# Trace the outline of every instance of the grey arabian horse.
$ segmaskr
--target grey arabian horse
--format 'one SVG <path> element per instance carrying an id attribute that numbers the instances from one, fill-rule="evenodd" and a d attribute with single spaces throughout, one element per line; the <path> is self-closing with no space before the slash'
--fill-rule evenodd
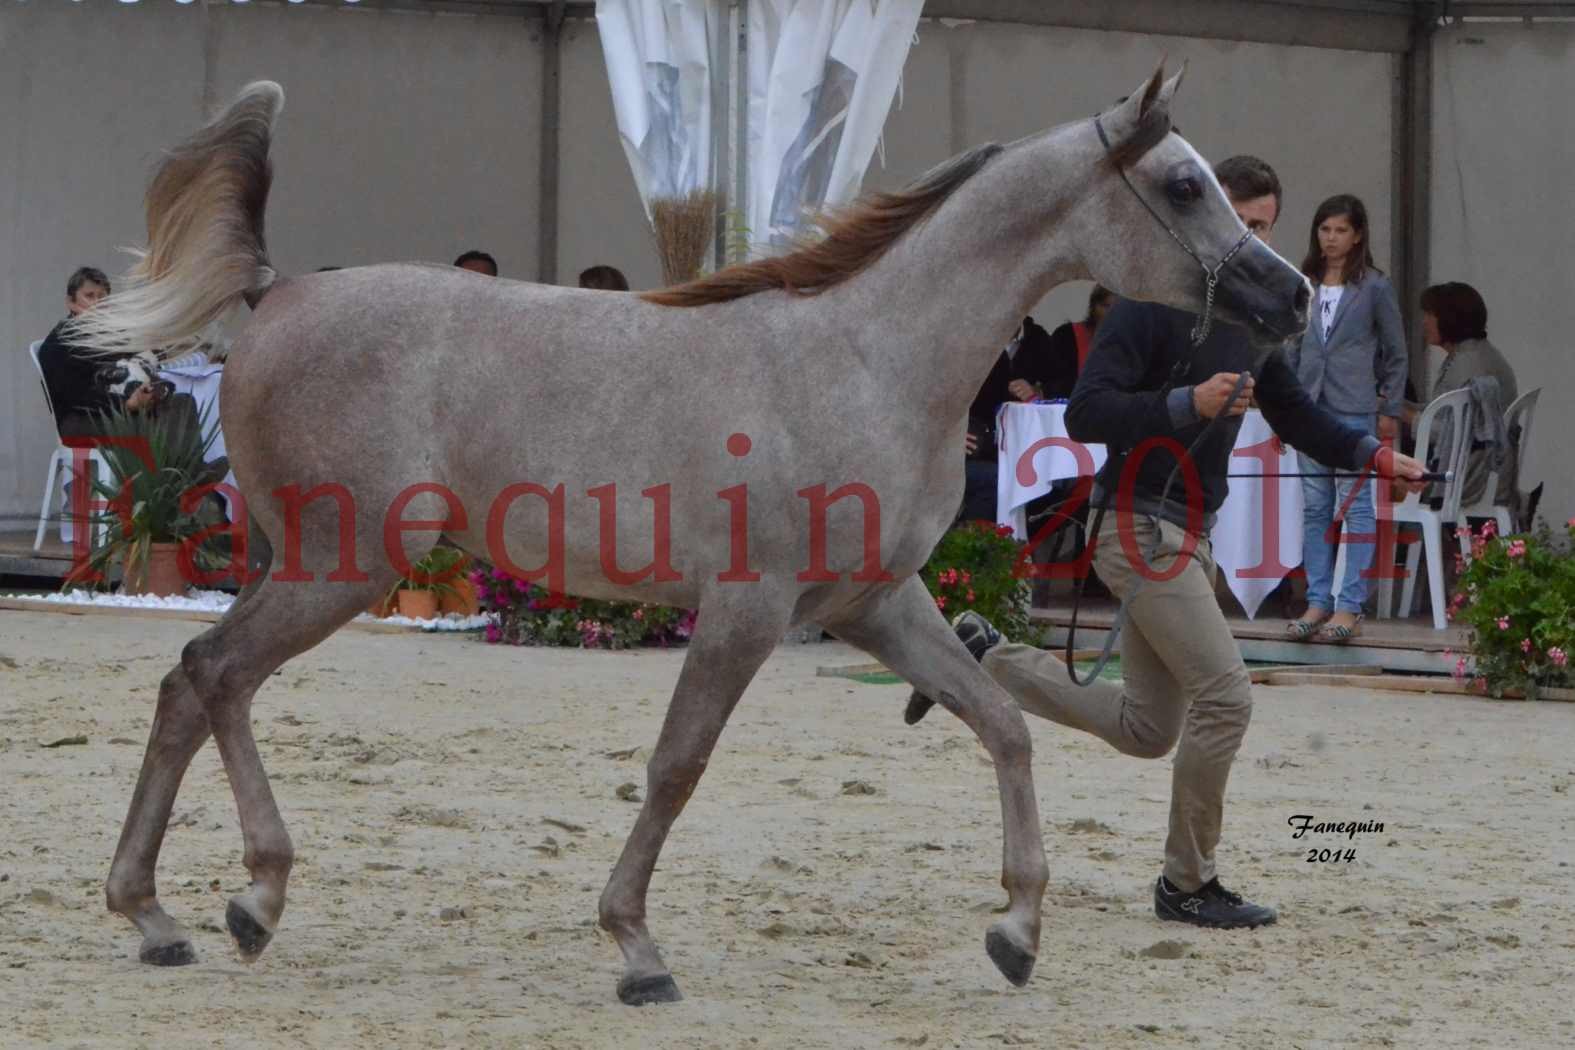
<path id="1" fill-rule="evenodd" d="M 1007 913 L 986 935 L 986 952 L 1014 985 L 1027 982 L 1037 955 L 1047 870 L 1023 716 L 956 639 L 917 575 L 961 502 L 966 406 L 1027 310 L 1062 281 L 1090 277 L 1126 296 L 1203 311 L 1206 287 L 1218 317 L 1279 340 L 1303 329 L 1308 288 L 1298 271 L 1245 233 L 1203 159 L 1170 128 L 1169 107 L 1178 82 L 1157 72 L 1125 102 L 1093 119 L 958 156 L 900 192 L 871 195 L 828 224 L 823 238 L 785 257 L 745 264 L 676 288 L 634 295 L 494 280 L 449 267 L 382 265 L 286 278 L 270 266 L 262 234 L 271 129 L 283 102 L 277 84 L 252 83 L 227 110 L 162 161 L 146 196 L 150 243 L 126 288 L 83 317 L 81 336 L 103 350 L 173 351 L 243 299 L 254 311 L 230 356 L 222 385 L 227 448 L 273 571 L 254 575 L 224 619 L 188 644 L 162 684 L 149 744 L 107 884 L 107 905 L 139 926 L 144 962 L 179 965 L 195 959 L 188 933 L 158 903 L 155 863 L 184 770 L 210 734 L 215 738 L 238 805 L 251 887 L 228 903 L 227 923 L 244 959 L 256 958 L 278 930 L 294 853 L 250 728 L 253 695 L 275 668 L 324 640 L 392 584 L 400 556 L 419 557 L 441 536 L 569 595 L 649 601 L 699 609 L 698 621 L 648 768 L 648 795 L 599 903 L 599 922 L 619 943 L 626 965 L 617 993 L 625 1003 L 672 1001 L 680 994 L 647 927 L 646 892 L 665 837 L 696 787 L 732 709 L 787 627 L 812 620 L 877 658 L 968 724 L 993 758 L 1002 802 Z M 375 424 L 393 409 L 413 423 L 395 433 Z"/>

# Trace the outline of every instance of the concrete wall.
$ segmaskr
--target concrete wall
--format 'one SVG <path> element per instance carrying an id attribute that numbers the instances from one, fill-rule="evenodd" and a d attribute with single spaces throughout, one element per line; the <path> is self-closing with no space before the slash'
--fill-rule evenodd
<path id="1" fill-rule="evenodd" d="M 1489 308 L 1489 336 L 1513 363 L 1521 392 L 1542 386 L 1529 466 L 1522 479 L 1545 484 L 1541 514 L 1557 526 L 1575 514 L 1575 415 L 1568 411 L 1571 348 L 1575 331 L 1575 223 L 1570 216 L 1571 174 L 1575 169 L 1575 114 L 1568 102 L 1575 94 L 1575 24 L 1465 24 L 1440 32 L 1433 48 L 1435 81 L 1431 281 L 1462 280 L 1479 289 Z"/>
<path id="2" fill-rule="evenodd" d="M 65 278 L 79 265 L 95 265 L 116 276 L 130 261 L 115 248 L 143 243 L 141 197 L 156 153 L 199 125 L 206 103 L 222 103 L 249 79 L 265 77 L 283 83 L 287 98 L 274 149 L 275 179 L 266 221 L 271 256 L 285 273 L 390 260 L 450 261 L 463 250 L 478 246 L 497 256 L 504 276 L 535 279 L 538 245 L 541 49 L 539 25 L 524 18 L 254 4 L 207 7 L 91 0 L 85 3 L 3 4 L 0 14 L 0 215 L 0 448 L 0 521 L 36 514 L 53 435 L 26 348 L 64 315 Z M 564 208 L 591 216 L 602 194 L 597 180 L 570 172 Z M 581 127 L 611 128 L 604 77 L 587 68 L 576 73 L 590 86 L 569 93 L 607 111 Z M 633 198 L 632 182 L 615 151 L 616 167 L 598 152 L 587 163 Z"/>

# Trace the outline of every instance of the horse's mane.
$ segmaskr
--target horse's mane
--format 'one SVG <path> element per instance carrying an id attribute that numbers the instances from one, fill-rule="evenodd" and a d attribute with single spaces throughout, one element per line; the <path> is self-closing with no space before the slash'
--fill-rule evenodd
<path id="1" fill-rule="evenodd" d="M 820 221 L 824 235 L 784 255 L 735 265 L 687 283 L 642 293 L 642 299 L 664 306 L 691 307 L 732 300 L 770 289 L 782 289 L 797 295 L 813 295 L 853 277 L 883 255 L 898 238 L 929 215 L 962 184 L 981 169 L 1005 147 L 987 143 L 940 164 L 900 191 L 865 193 L 849 207 Z"/>

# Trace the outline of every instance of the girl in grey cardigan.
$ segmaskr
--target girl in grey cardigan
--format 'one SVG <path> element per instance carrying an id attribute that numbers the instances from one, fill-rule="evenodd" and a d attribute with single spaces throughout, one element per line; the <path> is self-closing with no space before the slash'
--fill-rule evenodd
<path id="1" fill-rule="evenodd" d="M 1302 267 L 1317 291 L 1311 322 L 1300 340 L 1287 346 L 1287 359 L 1312 399 L 1347 424 L 1385 440 L 1397 441 L 1407 370 L 1407 356 L 1400 310 L 1392 284 L 1373 264 L 1366 208 L 1355 196 L 1337 195 L 1322 203 L 1313 218 L 1308 255 Z M 1293 639 L 1342 643 L 1359 634 L 1368 581 L 1363 576 L 1373 559 L 1376 524 L 1370 482 L 1331 478 L 1330 468 L 1299 452 L 1304 479 L 1303 551 L 1308 583 L 1308 610 L 1286 630 Z M 1347 562 L 1337 601 L 1333 597 L 1338 517 L 1343 507 L 1346 536 L 1368 536 L 1365 542 L 1347 542 Z"/>

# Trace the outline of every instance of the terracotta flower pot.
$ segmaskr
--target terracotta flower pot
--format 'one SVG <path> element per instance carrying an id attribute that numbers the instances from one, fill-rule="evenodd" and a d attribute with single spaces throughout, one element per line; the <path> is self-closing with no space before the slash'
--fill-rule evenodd
<path id="1" fill-rule="evenodd" d="M 409 618 L 426 620 L 436 618 L 438 610 L 438 597 L 436 593 L 428 591 L 416 591 L 401 589 L 397 593 L 399 615 Z"/>
<path id="2" fill-rule="evenodd" d="M 394 594 L 390 593 L 380 598 L 365 610 L 373 617 L 382 618 L 391 616 L 396 612 L 397 604 Z"/>
<path id="3" fill-rule="evenodd" d="M 122 593 L 139 595 L 166 596 L 185 595 L 188 583 L 181 575 L 178 559 L 179 543 L 151 543 L 149 547 L 148 562 L 145 575 L 139 561 L 129 549 L 123 560 Z"/>
<path id="4" fill-rule="evenodd" d="M 438 610 L 442 613 L 455 613 L 467 617 L 478 615 L 480 611 L 480 605 L 475 587 L 468 577 L 462 575 L 448 583 L 454 590 L 441 594 Z"/>

